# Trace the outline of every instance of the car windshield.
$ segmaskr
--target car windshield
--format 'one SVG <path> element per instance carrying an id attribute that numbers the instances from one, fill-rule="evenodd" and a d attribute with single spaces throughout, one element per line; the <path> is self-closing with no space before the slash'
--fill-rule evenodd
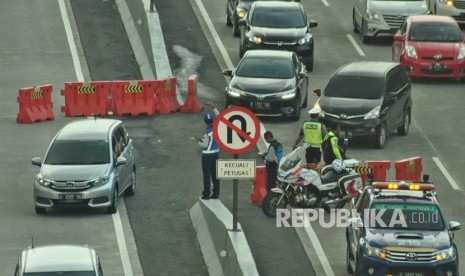
<path id="1" fill-rule="evenodd" d="M 383 79 L 377 77 L 355 76 L 337 75 L 331 78 L 324 91 L 324 96 L 329 97 L 349 98 L 360 99 L 379 99 L 384 92 L 383 83 Z"/>
<path id="2" fill-rule="evenodd" d="M 110 163 L 109 142 L 104 140 L 55 140 L 48 153 L 44 163 L 50 165 L 79 165 L 102 164 Z"/>
<path id="3" fill-rule="evenodd" d="M 412 23 L 409 34 L 409 41 L 424 42 L 461 42 L 461 37 L 459 31 L 456 26 L 452 24 L 426 23 Z"/>
<path id="4" fill-rule="evenodd" d="M 246 57 L 239 65 L 236 70 L 235 75 L 240 77 L 257 78 L 288 79 L 294 77 L 293 67 L 289 59 L 276 59 L 260 57 Z"/>
<path id="5" fill-rule="evenodd" d="M 300 9 L 290 9 L 272 8 L 267 9 L 256 9 L 254 13 L 251 21 L 251 25 L 259 27 L 276 28 L 300 28 L 306 26 L 306 21 L 304 15 Z"/>
<path id="6" fill-rule="evenodd" d="M 383 229 L 396 229 L 415 230 L 436 231 L 440 231 L 444 229 L 444 224 L 438 206 L 433 204 L 407 203 L 375 203 L 371 206 L 375 214 L 370 214 L 370 226 L 374 226 L 374 228 Z M 381 218 L 376 220 L 375 217 Z"/>
<path id="7" fill-rule="evenodd" d="M 62 272 L 31 272 L 25 273 L 22 275 L 29 276 L 52 276 L 56 275 L 63 276 L 96 276 L 96 273 L 92 271 L 79 271 L 75 272 L 71 271 L 66 271 Z"/>

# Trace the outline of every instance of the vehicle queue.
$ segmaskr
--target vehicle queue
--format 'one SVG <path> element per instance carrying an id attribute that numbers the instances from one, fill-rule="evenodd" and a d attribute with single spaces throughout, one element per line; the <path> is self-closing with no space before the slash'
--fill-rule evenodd
<path id="1" fill-rule="evenodd" d="M 465 77 L 465 39 L 456 20 L 450 16 L 430 15 L 432 11 L 424 1 L 404 1 L 395 9 L 389 8 L 381 1 L 358 1 L 366 6 L 361 8 L 354 4 L 353 17 L 353 31 L 362 33 L 363 43 L 369 43 L 379 36 L 391 36 L 394 40 L 392 47 L 392 62 L 356 62 L 342 66 L 333 74 L 324 90 L 316 89 L 315 93 L 320 97 L 314 107 L 320 111 L 320 120 L 326 124 L 337 123 L 341 125 L 341 136 L 350 138 L 370 136 L 374 148 L 383 148 L 388 134 L 395 130 L 401 137 L 408 134 L 413 106 L 411 98 L 411 78 L 444 78 L 455 79 L 460 83 Z M 362 216 L 351 218 L 352 225 L 346 231 L 347 245 L 346 264 L 348 273 L 358 275 L 459 275 L 457 247 L 453 241 L 453 232 L 460 229 L 460 223 L 452 221 L 447 224 L 440 210 L 433 185 L 429 183 L 409 183 L 401 182 L 374 183 L 366 186 L 360 194 L 350 202 L 350 208 Z M 279 70 L 257 60 L 251 79 L 241 73 L 242 66 L 248 62 L 248 56 L 260 53 L 263 60 L 273 60 L 276 51 L 292 51 L 305 64 L 309 72 L 313 70 L 313 55 L 314 39 L 308 31 L 319 24 L 304 18 L 304 23 L 285 26 L 288 21 L 290 6 L 302 6 L 298 3 L 259 1 L 239 1 L 229 0 L 227 6 L 227 26 L 234 17 L 233 34 L 240 37 L 239 55 L 242 59 L 234 70 L 225 70 L 224 74 L 233 78 L 226 90 L 226 107 L 230 104 L 240 105 L 250 108 L 259 116 L 284 116 L 299 120 L 300 109 L 307 106 L 306 86 L 286 85 L 291 77 L 298 83 L 308 82 L 304 68 L 295 65 L 293 76 L 280 76 L 283 66 Z M 361 223 L 365 209 L 389 213 L 397 211 L 406 213 L 408 224 L 400 227 L 373 225 L 362 227 L 355 222 Z M 273 217 L 277 213 L 269 205 L 282 203 L 281 199 L 271 203 L 267 201 L 265 213 Z M 421 223 L 411 217 L 419 212 L 422 217 Z M 405 8 L 416 4 L 418 8 L 409 8 L 410 14 L 405 14 Z M 294 97 L 298 99 L 294 103 L 283 101 Z M 260 11 L 266 7 L 268 18 Z M 284 184 L 281 194 L 288 190 Z M 300 26 L 307 31 L 297 31 Z M 262 74 L 263 69 L 268 69 L 267 74 Z M 312 46 L 304 49 L 307 42 Z M 389 215 L 382 215 L 384 221 Z"/>

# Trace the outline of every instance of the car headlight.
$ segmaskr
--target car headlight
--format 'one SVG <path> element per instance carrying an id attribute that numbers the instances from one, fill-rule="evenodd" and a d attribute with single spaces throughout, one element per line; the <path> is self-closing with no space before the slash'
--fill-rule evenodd
<path id="1" fill-rule="evenodd" d="M 380 21 L 381 17 L 377 14 L 371 11 L 367 11 L 367 17 L 369 20 Z"/>
<path id="2" fill-rule="evenodd" d="M 299 39 L 298 43 L 299 45 L 303 45 L 308 43 L 312 41 L 312 36 L 311 34 L 307 34 L 306 36 L 300 39 Z"/>
<path id="3" fill-rule="evenodd" d="M 452 0 L 439 0 L 439 2 L 448 6 L 454 6 L 454 1 Z"/>
<path id="4" fill-rule="evenodd" d="M 386 257 L 386 251 L 380 248 L 370 246 L 368 242 L 365 242 L 364 245 L 364 251 L 365 255 L 372 257 L 376 257 L 381 259 L 385 259 Z"/>
<path id="5" fill-rule="evenodd" d="M 228 87 L 227 92 L 228 95 L 232 97 L 239 97 L 243 95 L 244 93 L 241 91 L 237 89 L 230 87 Z"/>
<path id="6" fill-rule="evenodd" d="M 46 187 L 50 187 L 52 183 L 52 181 L 44 178 L 38 175 L 36 178 L 36 182 L 40 185 Z"/>
<path id="7" fill-rule="evenodd" d="M 437 252 L 436 259 L 438 261 L 446 260 L 455 258 L 456 254 L 456 253 L 453 247 L 449 247 L 451 248 L 445 250 L 439 251 Z"/>
<path id="8" fill-rule="evenodd" d="M 242 9 L 238 8 L 237 10 L 236 8 L 236 12 L 238 19 L 243 19 L 246 13 L 246 11 Z"/>
<path id="9" fill-rule="evenodd" d="M 248 37 L 249 41 L 253 42 L 257 44 L 261 44 L 263 41 L 262 37 L 251 35 L 249 36 Z"/>
<path id="10" fill-rule="evenodd" d="M 289 90 L 291 91 L 284 92 L 281 97 L 283 100 L 287 99 L 291 99 L 295 98 L 296 94 L 295 90 Z"/>
<path id="11" fill-rule="evenodd" d="M 105 184 L 109 181 L 109 177 L 106 173 L 104 176 L 99 177 L 99 178 L 92 181 L 91 181 L 94 187 L 95 186 L 100 186 Z"/>
<path id="12" fill-rule="evenodd" d="M 364 118 L 366 120 L 371 119 L 375 119 L 379 117 L 380 111 L 380 106 L 378 106 L 376 107 L 367 113 Z"/>
<path id="13" fill-rule="evenodd" d="M 464 59 L 465 57 L 465 47 L 461 47 L 459 50 L 458 54 L 457 59 Z"/>
<path id="14" fill-rule="evenodd" d="M 408 57 L 415 58 L 415 59 L 418 58 L 416 51 L 414 47 L 409 45 L 406 45 L 405 48 L 405 52 Z"/>

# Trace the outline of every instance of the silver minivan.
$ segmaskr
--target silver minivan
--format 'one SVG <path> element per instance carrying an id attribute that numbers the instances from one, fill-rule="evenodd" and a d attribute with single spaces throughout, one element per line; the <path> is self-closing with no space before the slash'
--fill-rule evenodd
<path id="1" fill-rule="evenodd" d="M 352 14 L 353 26 L 353 31 L 357 33 L 360 32 L 362 35 L 362 39 L 363 43 L 369 43 L 372 38 L 386 36 L 393 36 L 397 31 L 408 16 L 415 15 L 429 14 L 430 12 L 427 0 L 353 0 L 353 10 Z"/>
<path id="2" fill-rule="evenodd" d="M 102 276 L 103 274 L 102 267 L 98 255 L 95 250 L 87 246 L 73 245 L 49 245 L 45 246 L 29 247 L 23 250 L 18 260 L 15 271 L 15 276 L 51 276 L 55 275 L 68 276 Z"/>
<path id="3" fill-rule="evenodd" d="M 37 214 L 44 214 L 47 208 L 57 206 L 88 206 L 94 208 L 106 208 L 107 213 L 115 213 L 117 209 L 117 197 L 123 194 L 133 196 L 136 190 L 136 171 L 135 152 L 132 139 L 130 139 L 122 121 L 113 119 L 92 118 L 74 121 L 63 127 L 53 139 L 43 159 L 39 157 L 32 158 L 32 164 L 40 167 L 40 171 L 34 180 L 34 194 L 35 210 Z"/>

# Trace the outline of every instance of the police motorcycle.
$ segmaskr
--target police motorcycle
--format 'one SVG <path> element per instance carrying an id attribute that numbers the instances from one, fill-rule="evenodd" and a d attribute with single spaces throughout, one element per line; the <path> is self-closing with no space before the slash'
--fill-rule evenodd
<path id="1" fill-rule="evenodd" d="M 269 217 L 276 217 L 276 209 L 281 208 L 286 208 L 288 204 L 293 208 L 324 208 L 328 213 L 331 208 L 341 208 L 353 197 L 357 196 L 358 192 L 363 188 L 363 182 L 360 176 L 354 169 L 360 162 L 354 159 L 336 160 L 330 165 L 323 167 L 320 175 L 315 169 L 306 168 L 305 151 L 304 147 L 297 147 L 294 151 L 282 158 L 278 170 L 278 185 L 266 194 L 262 203 L 262 211 Z"/>

